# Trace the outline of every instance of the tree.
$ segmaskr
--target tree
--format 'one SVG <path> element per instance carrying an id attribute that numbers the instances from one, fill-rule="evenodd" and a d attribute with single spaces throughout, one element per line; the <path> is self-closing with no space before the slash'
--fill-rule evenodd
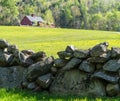
<path id="1" fill-rule="evenodd" d="M 13 23 L 17 18 L 18 20 L 18 14 L 19 14 L 17 6 L 16 7 L 17 0 L 1 0 L 0 3 L 1 9 L 0 20 L 0 24 L 3 25 L 9 25 L 13 24 Z"/>

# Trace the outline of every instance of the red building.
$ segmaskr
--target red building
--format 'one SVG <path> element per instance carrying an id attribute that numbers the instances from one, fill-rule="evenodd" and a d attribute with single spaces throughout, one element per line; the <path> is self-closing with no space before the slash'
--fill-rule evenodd
<path id="1" fill-rule="evenodd" d="M 45 21 L 40 17 L 34 16 L 33 14 L 30 16 L 26 16 L 21 20 L 20 24 L 23 25 L 33 26 L 34 25 L 39 25 L 40 23 L 44 23 Z"/>

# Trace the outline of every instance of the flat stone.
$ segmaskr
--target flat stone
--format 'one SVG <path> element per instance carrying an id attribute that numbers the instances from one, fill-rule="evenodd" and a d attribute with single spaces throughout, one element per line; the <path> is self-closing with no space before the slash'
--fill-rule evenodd
<path id="1" fill-rule="evenodd" d="M 27 74 L 27 78 L 29 81 L 33 81 L 38 78 L 38 77 L 46 74 L 50 72 L 53 65 L 53 61 L 54 61 L 53 57 L 49 57 L 48 59 L 47 57 L 45 61 L 41 61 L 34 64 L 30 66 L 29 66 Z"/>
<path id="2" fill-rule="evenodd" d="M 9 45 L 9 44 L 6 40 L 0 39 L 0 48 L 3 49 L 7 48 Z"/>
<path id="3" fill-rule="evenodd" d="M 63 70 L 69 70 L 76 67 L 78 65 L 83 61 L 77 58 L 72 58 L 61 70 L 65 71 Z"/>
<path id="4" fill-rule="evenodd" d="M 87 59 L 89 62 L 94 63 L 103 63 L 107 62 L 110 58 L 111 54 L 110 55 L 110 51 L 107 53 L 105 53 L 97 57 L 91 57 Z"/>
<path id="5" fill-rule="evenodd" d="M 120 58 L 120 48 L 114 47 L 112 47 L 111 50 L 111 57 L 116 58 Z"/>
<path id="6" fill-rule="evenodd" d="M 103 70 L 111 72 L 118 72 L 118 71 L 120 68 L 120 59 L 118 60 L 110 60 L 103 66 Z"/>
<path id="7" fill-rule="evenodd" d="M 36 81 L 39 86 L 46 89 L 47 88 L 49 87 L 52 82 L 52 74 L 50 73 L 39 77 L 38 77 Z"/>
<path id="8" fill-rule="evenodd" d="M 87 58 L 89 55 L 89 50 L 75 50 L 74 53 L 74 57 L 82 59 Z"/>
<path id="9" fill-rule="evenodd" d="M 64 59 L 55 59 L 54 62 L 55 67 L 60 68 L 64 67 L 67 63 L 69 61 L 65 59 Z"/>
<path id="10" fill-rule="evenodd" d="M 107 84 L 106 89 L 108 96 L 118 96 L 116 95 L 120 92 L 120 88 L 118 84 Z"/>
<path id="11" fill-rule="evenodd" d="M 106 42 L 102 43 L 101 43 L 93 47 L 90 51 L 90 55 L 93 57 L 97 57 L 107 52 L 108 43 Z"/>
<path id="12" fill-rule="evenodd" d="M 102 71 L 97 71 L 99 72 L 95 72 L 92 76 L 92 78 L 102 79 L 108 82 L 113 83 L 118 83 L 119 77 L 115 76 L 113 76 L 109 75 Z"/>
<path id="13" fill-rule="evenodd" d="M 75 46 L 71 45 L 70 45 L 66 47 L 65 51 L 69 53 L 73 53 L 76 49 Z"/>
<path id="14" fill-rule="evenodd" d="M 85 60 L 85 61 L 82 62 L 79 67 L 80 70 L 86 72 L 91 73 L 95 71 L 95 65 L 94 64 L 90 63 L 89 62 Z"/>
<path id="15" fill-rule="evenodd" d="M 73 55 L 72 53 L 69 53 L 65 51 L 59 51 L 61 52 L 57 52 L 57 53 L 59 57 L 59 58 L 64 59 L 68 58 L 68 59 L 74 56 Z"/>

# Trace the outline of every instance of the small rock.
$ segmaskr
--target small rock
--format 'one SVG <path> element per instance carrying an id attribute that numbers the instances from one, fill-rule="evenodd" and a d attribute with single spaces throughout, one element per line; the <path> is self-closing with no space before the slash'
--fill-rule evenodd
<path id="1" fill-rule="evenodd" d="M 65 65 L 67 66 L 65 66 L 60 70 L 69 70 L 76 67 L 78 65 L 83 61 L 77 58 L 73 58 Z"/>
<path id="2" fill-rule="evenodd" d="M 52 74 L 51 73 L 38 77 L 38 79 L 36 81 L 39 86 L 46 89 L 47 88 L 49 87 L 52 82 L 52 78 L 51 80 Z"/>
<path id="3" fill-rule="evenodd" d="M 21 84 L 22 88 L 27 88 L 29 83 L 27 82 L 22 82 Z"/>
<path id="4" fill-rule="evenodd" d="M 46 53 L 42 51 L 35 53 L 33 53 L 30 57 L 31 59 L 36 62 L 40 61 L 44 58 L 46 57 Z"/>
<path id="5" fill-rule="evenodd" d="M 58 55 L 61 59 L 65 59 L 68 58 L 68 59 L 74 56 L 72 55 L 74 54 L 63 51 L 61 51 L 57 53 Z"/>
<path id="6" fill-rule="evenodd" d="M 107 84 L 106 89 L 108 96 L 117 96 L 118 92 L 119 94 L 120 88 L 118 84 L 117 84 Z"/>
<path id="7" fill-rule="evenodd" d="M 18 51 L 18 47 L 15 45 L 9 45 L 7 48 L 7 52 L 10 53 L 14 54 L 17 49 Z"/>
<path id="8" fill-rule="evenodd" d="M 65 59 L 64 59 L 55 59 L 54 62 L 55 67 L 60 68 L 64 67 L 67 63 L 69 61 Z"/>
<path id="9" fill-rule="evenodd" d="M 54 76 L 58 71 L 56 67 L 52 67 L 51 70 L 51 72 Z"/>
<path id="10" fill-rule="evenodd" d="M 3 49 L 7 48 L 9 45 L 9 44 L 6 40 L 0 39 L 0 48 Z"/>
<path id="11" fill-rule="evenodd" d="M 120 68 L 120 59 L 118 60 L 110 60 L 103 66 L 103 70 L 111 72 L 117 72 Z"/>
<path id="12" fill-rule="evenodd" d="M 80 58 L 83 59 L 88 57 L 89 55 L 89 51 L 87 50 L 76 50 L 74 51 L 74 55 L 76 58 Z"/>
<path id="13" fill-rule="evenodd" d="M 96 72 L 92 75 L 92 78 L 95 78 L 102 79 L 108 82 L 113 83 L 117 83 L 119 79 L 119 77 L 108 75 L 107 73 L 100 71 Z"/>
<path id="14" fill-rule="evenodd" d="M 85 61 L 82 62 L 79 67 L 80 70 L 85 72 L 92 73 L 95 71 L 95 65 L 91 63 L 89 63 L 89 62 L 85 60 Z"/>
<path id="15" fill-rule="evenodd" d="M 1 54 L 0 57 L 0 66 L 7 66 L 9 62 L 9 60 L 11 56 L 12 55 L 9 55 L 5 53 L 3 54 Z"/>
<path id="16" fill-rule="evenodd" d="M 32 82 L 28 84 L 27 89 L 32 90 L 36 88 L 36 84 L 33 82 Z"/>
<path id="17" fill-rule="evenodd" d="M 76 48 L 72 45 L 68 46 L 67 46 L 65 50 L 65 51 L 69 53 L 73 53 L 74 52 Z"/>
<path id="18" fill-rule="evenodd" d="M 109 51 L 108 53 L 105 53 L 97 57 L 91 57 L 87 59 L 89 62 L 94 63 L 104 63 L 109 60 L 111 55 Z"/>
<path id="19" fill-rule="evenodd" d="M 34 54 L 34 51 L 32 50 L 22 50 L 21 52 L 27 56 L 28 55 L 29 56 Z"/>
<path id="20" fill-rule="evenodd" d="M 103 64 L 96 64 L 96 69 L 99 70 L 103 69 Z"/>
<path id="21" fill-rule="evenodd" d="M 106 42 L 102 43 L 101 43 L 95 46 L 90 50 L 90 54 L 92 57 L 96 57 L 101 55 L 107 52 L 108 43 Z"/>
<path id="22" fill-rule="evenodd" d="M 116 58 L 120 58 L 120 48 L 114 47 L 112 47 L 111 50 L 111 57 Z"/>

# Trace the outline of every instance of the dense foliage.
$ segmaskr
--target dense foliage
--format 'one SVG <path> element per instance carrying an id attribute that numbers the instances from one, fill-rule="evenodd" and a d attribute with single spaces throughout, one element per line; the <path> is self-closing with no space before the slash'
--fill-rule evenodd
<path id="1" fill-rule="evenodd" d="M 0 0 L 0 24 L 5 25 L 15 25 L 19 24 L 20 20 L 26 15 L 29 15 L 34 14 L 38 16 L 42 16 L 48 23 L 55 23 L 56 27 L 69 28 L 91 29 L 107 30 L 111 30 L 120 31 L 120 4 L 119 2 L 120 0 Z"/>

